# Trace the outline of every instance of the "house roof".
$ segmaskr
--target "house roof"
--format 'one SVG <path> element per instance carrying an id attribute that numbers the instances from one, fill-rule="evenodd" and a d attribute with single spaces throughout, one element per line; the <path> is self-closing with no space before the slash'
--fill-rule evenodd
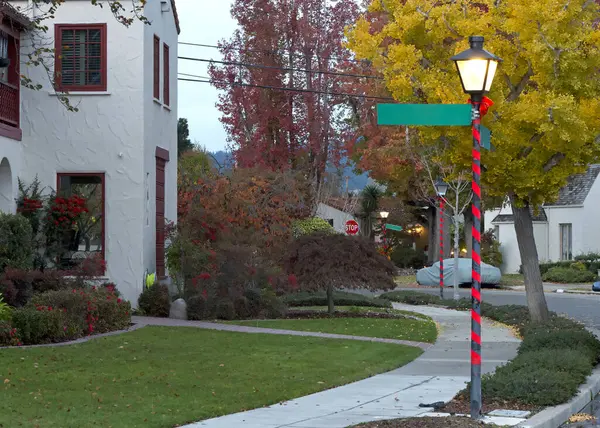
<path id="1" fill-rule="evenodd" d="M 545 205 L 558 206 L 582 205 L 590 191 L 600 172 L 600 164 L 592 164 L 585 173 L 570 177 L 566 186 L 559 191 L 559 196 L 556 202 L 547 204 Z"/>
<path id="2" fill-rule="evenodd" d="M 175 23 L 178 35 L 179 34 L 181 33 L 180 24 L 180 23 L 176 6 L 175 1 L 176 0 L 171 0 L 171 4 L 175 22 Z"/>
<path id="3" fill-rule="evenodd" d="M 538 213 L 536 215 L 534 211 L 530 206 L 530 212 L 532 216 L 532 220 L 536 222 L 547 222 L 547 217 L 545 212 L 543 208 L 540 208 Z M 492 224 L 493 223 L 514 222 L 514 214 L 499 214 L 492 220 Z"/>
<path id="4" fill-rule="evenodd" d="M 15 24 L 23 29 L 31 27 L 32 21 L 18 9 L 6 2 L 2 2 L 0 5 L 0 20 L 3 21 L 6 19 L 10 20 L 14 24 Z"/>

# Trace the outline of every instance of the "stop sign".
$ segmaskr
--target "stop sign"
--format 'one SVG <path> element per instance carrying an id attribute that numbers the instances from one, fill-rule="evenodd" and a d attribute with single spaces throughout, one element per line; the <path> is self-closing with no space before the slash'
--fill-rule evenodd
<path id="1" fill-rule="evenodd" d="M 345 225 L 346 233 L 349 235 L 356 235 L 359 231 L 359 224 L 354 220 L 348 220 Z"/>

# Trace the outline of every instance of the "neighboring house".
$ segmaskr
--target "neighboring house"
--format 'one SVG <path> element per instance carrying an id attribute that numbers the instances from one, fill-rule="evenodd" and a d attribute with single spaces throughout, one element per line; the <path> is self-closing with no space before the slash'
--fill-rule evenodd
<path id="1" fill-rule="evenodd" d="M 332 197 L 323 202 L 318 204 L 316 216 L 329 222 L 332 227 L 339 233 L 346 233 L 345 225 L 348 220 L 355 220 L 359 225 L 361 235 L 363 232 L 364 224 L 359 215 L 359 198 L 355 197 L 344 198 L 342 197 Z"/>
<path id="2" fill-rule="evenodd" d="M 533 214 L 534 235 L 540 261 L 548 261 L 571 260 L 577 255 L 592 252 L 600 252 L 600 224 L 598 220 L 600 209 L 600 164 L 590 165 L 586 173 L 571 177 L 567 185 L 560 190 L 558 200 L 554 203 L 545 205 Z M 504 260 L 502 268 L 503 272 L 510 273 L 518 272 L 521 264 L 520 256 L 514 228 L 514 220 L 511 207 L 507 207 L 500 209 L 486 212 L 485 218 L 486 224 L 486 230 L 493 227 L 500 242 Z"/>
<path id="3" fill-rule="evenodd" d="M 87 197 L 93 215 L 87 235 L 71 255 L 74 260 L 94 254 L 103 256 L 107 264 L 106 276 L 116 283 L 123 296 L 136 305 L 146 271 L 165 276 L 164 243 L 164 220 L 176 220 L 177 129 L 177 49 L 179 26 L 174 0 L 148 1 L 143 12 L 150 25 L 137 21 L 128 28 L 116 21 L 109 7 L 96 7 L 88 0 L 62 2 L 51 20 L 43 21 L 49 27 L 46 34 L 35 34 L 27 30 L 29 17 L 8 6 L 2 6 L 0 32 L 0 56 L 8 55 L 12 63 L 0 77 L 0 210 L 14 213 L 18 177 L 28 184 L 38 177 L 43 185 L 64 195 L 77 193 Z M 69 91 L 70 102 L 79 112 L 70 112 L 61 104 L 44 68 L 40 66 L 25 66 L 24 50 L 32 45 L 32 41 L 57 48 L 50 75 L 55 74 L 58 91 Z M 31 90 L 20 85 L 20 73 L 43 86 L 40 90 Z M 30 2 L 14 1 L 12 5 L 26 9 Z M 23 51 L 19 61 L 19 45 Z"/>

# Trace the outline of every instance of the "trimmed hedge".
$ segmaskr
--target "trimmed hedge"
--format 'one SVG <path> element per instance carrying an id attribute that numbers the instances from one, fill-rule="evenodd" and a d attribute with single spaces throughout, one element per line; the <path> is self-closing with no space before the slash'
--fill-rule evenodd
<path id="1" fill-rule="evenodd" d="M 542 279 L 545 281 L 559 283 L 589 283 L 594 282 L 597 278 L 597 273 L 593 273 L 587 270 L 581 270 L 580 268 L 568 267 L 553 267 L 543 274 Z"/>
<path id="2" fill-rule="evenodd" d="M 392 252 L 390 257 L 392 262 L 399 268 L 408 268 L 419 269 L 424 267 L 427 262 L 427 258 L 422 251 L 417 251 L 411 247 L 398 246 L 393 248 Z"/>
<path id="3" fill-rule="evenodd" d="M 498 367 L 494 374 L 482 376 L 482 391 L 484 400 L 489 401 L 515 402 L 526 405 L 543 406 L 552 406 L 566 402 L 574 396 L 593 368 L 600 360 L 600 341 L 581 324 L 553 313 L 548 323 L 540 324 L 531 322 L 527 307 L 513 305 L 493 306 L 483 302 L 481 308 L 484 316 L 499 322 L 518 328 L 523 338 L 517 357 L 504 366 Z M 470 301 L 462 299 L 457 302 L 450 300 L 443 300 L 436 296 L 410 291 L 385 293 L 381 297 L 389 300 L 418 305 L 436 304 L 455 309 L 467 310 L 472 306 Z M 458 394 L 464 398 L 469 397 L 469 386 Z"/>
<path id="4" fill-rule="evenodd" d="M 392 308 L 391 302 L 388 300 L 366 296 L 356 293 L 334 291 L 334 302 L 336 306 L 354 306 L 373 307 Z M 301 292 L 287 295 L 283 297 L 284 303 L 291 307 L 322 306 L 327 306 L 327 297 L 325 291 L 311 292 Z"/>
<path id="5" fill-rule="evenodd" d="M 595 254 L 590 255 L 592 256 L 584 255 L 575 257 L 575 262 L 578 264 L 582 264 L 586 270 L 594 274 L 597 274 L 597 272 L 600 268 L 600 260 L 594 258 Z M 542 263 L 539 265 L 541 274 L 543 275 L 551 269 L 556 267 L 563 268 L 573 268 L 574 261 L 561 261 L 557 262 Z M 522 265 L 519 273 L 522 273 Z"/>
<path id="6" fill-rule="evenodd" d="M 0 212 L 0 272 L 4 271 L 6 268 L 29 269 L 33 268 L 33 261 L 32 230 L 30 222 L 23 216 L 19 214 L 7 214 Z"/>
<path id="7" fill-rule="evenodd" d="M 307 218 L 308 219 L 298 220 L 294 221 L 292 225 L 292 233 L 295 238 L 302 236 L 309 235 L 315 233 L 322 233 L 335 234 L 336 232 L 334 228 L 326 220 L 317 217 Z"/>

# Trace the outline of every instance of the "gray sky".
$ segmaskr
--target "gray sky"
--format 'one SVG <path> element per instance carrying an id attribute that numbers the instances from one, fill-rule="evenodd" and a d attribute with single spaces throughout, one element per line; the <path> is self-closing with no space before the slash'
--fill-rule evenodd
<path id="1" fill-rule="evenodd" d="M 178 113 L 179 117 L 187 118 L 189 122 L 191 140 L 205 147 L 211 151 L 224 150 L 226 142 L 226 134 L 219 120 L 220 113 L 215 106 L 218 92 L 210 84 L 178 81 Z M 183 42 L 216 45 L 219 40 L 230 37 L 237 25 L 230 15 L 231 0 L 176 0 L 181 29 L 179 41 Z M 213 59 L 220 59 L 219 50 L 212 48 L 189 46 L 179 44 L 179 56 Z M 207 63 L 184 60 L 178 60 L 179 72 L 207 77 Z"/>

